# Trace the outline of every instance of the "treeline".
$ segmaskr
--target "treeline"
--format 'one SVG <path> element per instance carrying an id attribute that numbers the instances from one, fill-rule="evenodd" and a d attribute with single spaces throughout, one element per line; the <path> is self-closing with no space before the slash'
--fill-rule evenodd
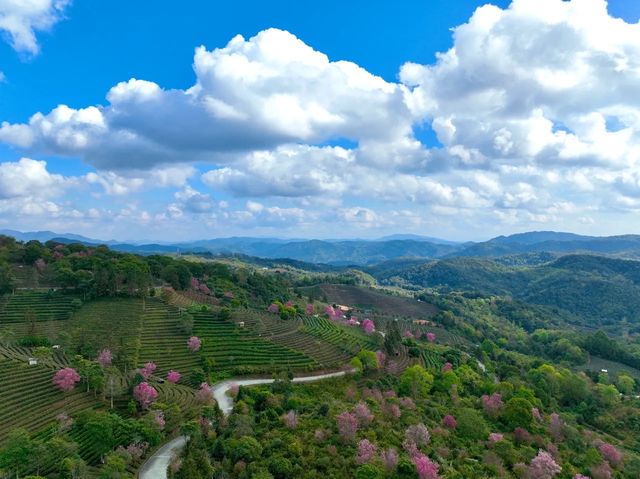
<path id="1" fill-rule="evenodd" d="M 20 242 L 10 237 L 0 235 L 0 293 L 6 293 L 21 285 L 15 275 L 16 267 L 32 267 L 35 274 L 45 279 L 47 284 L 80 293 L 86 298 L 121 295 L 142 296 L 153 292 L 153 286 L 170 286 L 176 290 L 185 290 L 192 287 L 194 278 L 198 280 L 198 284 L 206 284 L 211 295 L 233 297 L 236 303 L 247 304 L 254 302 L 265 304 L 275 297 L 284 297 L 290 285 L 287 278 L 264 274 L 241 267 L 232 268 L 225 264 L 211 261 L 196 261 L 159 255 L 141 256 L 113 251 L 104 245 L 92 246 L 77 243 L 64 244 L 53 241 L 42 243 L 38 241 Z"/>

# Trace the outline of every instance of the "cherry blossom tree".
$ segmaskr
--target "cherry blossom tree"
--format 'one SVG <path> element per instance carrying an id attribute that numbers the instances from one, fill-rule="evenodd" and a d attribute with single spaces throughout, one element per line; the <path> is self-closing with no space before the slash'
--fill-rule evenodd
<path id="1" fill-rule="evenodd" d="M 99 354 L 98 353 L 97 362 L 103 367 L 107 367 L 111 365 L 112 363 L 113 357 L 111 351 L 106 348 L 101 350 Z"/>
<path id="2" fill-rule="evenodd" d="M 205 283 L 201 283 L 199 286 L 199 291 L 204 294 L 209 295 L 211 294 L 211 290 L 210 289 Z"/>
<path id="3" fill-rule="evenodd" d="M 582 475 L 583 474 L 575 474 L 573 477 L 573 479 L 592 479 L 588 476 Z"/>
<path id="4" fill-rule="evenodd" d="M 354 413 L 356 417 L 360 424 L 367 425 L 373 421 L 374 417 L 366 403 L 360 402 L 354 407 Z"/>
<path id="5" fill-rule="evenodd" d="M 367 334 L 371 334 L 376 331 L 375 330 L 375 325 L 373 321 L 369 319 L 365 319 L 362 323 L 362 327 L 365 333 Z"/>
<path id="6" fill-rule="evenodd" d="M 416 408 L 415 402 L 414 402 L 412 398 L 408 397 L 401 397 L 399 401 L 401 406 L 409 410 L 415 410 Z"/>
<path id="7" fill-rule="evenodd" d="M 196 394 L 196 398 L 199 402 L 207 404 L 212 401 L 212 391 L 210 386 L 206 382 L 202 382 L 200 387 Z"/>
<path id="8" fill-rule="evenodd" d="M 394 403 L 392 403 L 388 402 L 384 404 L 382 408 L 384 413 L 392 418 L 398 419 L 400 418 L 402 413 L 398 405 Z"/>
<path id="9" fill-rule="evenodd" d="M 133 392 L 134 399 L 138 401 L 143 408 L 147 408 L 158 398 L 158 393 L 156 389 L 147 382 L 142 382 L 134 387 Z"/>
<path id="10" fill-rule="evenodd" d="M 349 442 L 354 439 L 357 432 L 359 426 L 357 418 L 355 415 L 347 411 L 344 411 L 336 417 L 336 422 L 339 434 L 341 438 L 344 442 Z"/>
<path id="11" fill-rule="evenodd" d="M 502 395 L 499 393 L 494 393 L 490 395 L 483 395 L 481 399 L 483 404 L 484 411 L 491 417 L 495 417 L 499 414 L 502 409 L 504 405 L 502 399 Z"/>
<path id="12" fill-rule="evenodd" d="M 532 441 L 532 437 L 530 433 L 525 429 L 521 427 L 517 427 L 514 431 L 514 438 L 516 443 L 521 444 L 528 444 Z"/>
<path id="13" fill-rule="evenodd" d="M 453 370 L 453 366 L 452 363 L 448 362 L 447 362 L 443 365 L 442 370 L 443 374 L 445 372 L 451 371 Z"/>
<path id="14" fill-rule="evenodd" d="M 493 444 L 499 442 L 503 440 L 504 436 L 503 434 L 499 433 L 490 433 L 488 439 L 489 443 Z"/>
<path id="15" fill-rule="evenodd" d="M 428 444 L 431 437 L 429 432 L 427 428 L 424 424 L 421 423 L 409 426 L 405 431 L 405 440 L 412 442 L 418 447 L 422 447 Z"/>
<path id="16" fill-rule="evenodd" d="M 375 457 L 377 450 L 377 446 L 369 441 L 368 439 L 362 439 L 358 444 L 356 459 L 356 463 L 361 465 L 370 462 Z"/>
<path id="17" fill-rule="evenodd" d="M 200 284 L 197 278 L 193 277 L 190 280 L 190 285 L 192 289 L 197 290 L 199 289 L 199 286 Z"/>
<path id="18" fill-rule="evenodd" d="M 172 370 L 167 373 L 167 381 L 174 384 L 178 382 L 181 378 L 181 374 L 176 371 Z"/>
<path id="19" fill-rule="evenodd" d="M 542 414 L 541 414 L 539 409 L 537 407 L 533 407 L 532 410 L 532 414 L 534 419 L 539 422 L 542 422 L 543 420 Z"/>
<path id="20" fill-rule="evenodd" d="M 533 458 L 530 465 L 527 470 L 527 477 L 530 479 L 551 479 L 561 472 L 561 467 L 556 462 L 550 453 L 542 450 L 539 450 L 538 454 Z"/>
<path id="21" fill-rule="evenodd" d="M 285 304 L 285 307 L 288 308 L 293 308 L 294 306 L 294 302 L 292 300 L 288 300 Z"/>
<path id="22" fill-rule="evenodd" d="M 267 309 L 268 312 L 274 314 L 278 314 L 279 312 L 279 308 L 277 304 L 275 303 L 271 303 Z"/>
<path id="23" fill-rule="evenodd" d="M 432 332 L 428 332 L 426 336 L 427 336 L 427 338 L 428 342 L 432 343 L 436 341 L 436 334 Z"/>
<path id="24" fill-rule="evenodd" d="M 447 415 L 443 417 L 442 422 L 443 426 L 449 429 L 455 429 L 457 426 L 457 421 L 454 416 L 451 415 Z"/>
<path id="25" fill-rule="evenodd" d="M 396 448 L 390 448 L 381 452 L 381 459 L 383 464 L 386 471 L 389 472 L 393 471 L 397 465 L 398 461 L 398 454 Z"/>
<path id="26" fill-rule="evenodd" d="M 563 439 L 563 433 L 564 425 L 559 415 L 555 412 L 551 414 L 549 419 L 550 423 L 549 430 L 550 434 L 554 440 L 558 442 Z"/>
<path id="27" fill-rule="evenodd" d="M 416 467 L 416 471 L 420 479 L 439 479 L 440 476 L 438 475 L 439 465 L 429 459 L 425 454 L 419 454 L 411 459 Z"/>
<path id="28" fill-rule="evenodd" d="M 76 384 L 82 379 L 75 369 L 71 368 L 64 368 L 57 371 L 54 375 L 52 381 L 54 385 L 64 392 L 68 392 L 74 389 Z"/>
<path id="29" fill-rule="evenodd" d="M 291 410 L 289 412 L 284 415 L 282 419 L 285 426 L 289 429 L 293 429 L 297 428 L 298 424 L 298 419 L 295 411 Z"/>
<path id="30" fill-rule="evenodd" d="M 195 336 L 191 336 L 187 341 L 187 345 L 190 351 L 192 352 L 196 352 L 200 350 L 202 344 L 200 339 L 199 338 Z"/>
<path id="31" fill-rule="evenodd" d="M 157 367 L 155 363 L 153 362 L 147 362 L 144 366 L 140 371 L 141 376 L 146 380 L 153 374 Z"/>
<path id="32" fill-rule="evenodd" d="M 232 383 L 229 387 L 229 395 L 234 398 L 235 398 L 238 396 L 239 392 L 239 385 L 236 383 Z"/>
<path id="33" fill-rule="evenodd" d="M 608 443 L 603 442 L 598 448 L 602 455 L 605 460 L 608 461 L 610 465 L 614 467 L 618 467 L 622 464 L 623 460 L 623 454 L 614 446 Z"/>
<path id="34" fill-rule="evenodd" d="M 311 303 L 310 303 L 306 305 L 305 312 L 306 315 L 313 315 L 314 313 L 314 305 Z"/>

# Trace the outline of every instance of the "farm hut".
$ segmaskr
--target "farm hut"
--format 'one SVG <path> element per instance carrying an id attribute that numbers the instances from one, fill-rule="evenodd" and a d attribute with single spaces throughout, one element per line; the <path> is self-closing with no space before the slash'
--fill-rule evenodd
<path id="1" fill-rule="evenodd" d="M 28 358 L 28 362 L 29 366 L 34 366 L 38 365 L 38 359 L 36 358 Z"/>

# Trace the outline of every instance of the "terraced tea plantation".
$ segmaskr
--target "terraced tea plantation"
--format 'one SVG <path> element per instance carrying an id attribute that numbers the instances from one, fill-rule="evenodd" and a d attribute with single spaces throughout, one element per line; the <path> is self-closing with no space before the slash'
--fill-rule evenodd
<path id="1" fill-rule="evenodd" d="M 91 394 L 84 393 L 81 388 L 77 388 L 71 393 L 63 393 L 52 384 L 52 379 L 55 369 L 45 365 L 29 366 L 26 360 L 22 361 L 3 358 L 0 361 L 0 414 L 0 443 L 12 428 L 22 427 L 33 433 L 40 431 L 54 421 L 57 415 L 63 412 L 70 414 L 89 408 L 102 406 L 100 401 Z"/>
<path id="2" fill-rule="evenodd" d="M 263 372 L 287 369 L 311 369 L 320 367 L 318 362 L 301 352 L 279 345 L 274 342 L 266 340 L 240 327 L 233 322 L 220 319 L 219 315 L 209 312 L 194 313 L 194 333 L 203 340 L 203 355 L 214 360 L 216 369 L 227 371 L 243 370 L 257 372 Z"/>
<path id="3" fill-rule="evenodd" d="M 376 351 L 380 346 L 371 338 L 361 333 L 360 331 L 353 328 L 337 324 L 323 317 L 306 317 L 304 320 L 304 331 L 344 350 L 348 352 L 352 355 L 362 348 Z"/>

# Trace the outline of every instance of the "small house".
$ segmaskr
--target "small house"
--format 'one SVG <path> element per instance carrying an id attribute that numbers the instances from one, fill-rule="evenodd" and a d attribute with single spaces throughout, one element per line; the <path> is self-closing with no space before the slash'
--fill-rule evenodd
<path id="1" fill-rule="evenodd" d="M 245 323 L 244 321 L 240 321 L 238 324 L 240 328 L 244 328 L 245 327 Z"/>
<path id="2" fill-rule="evenodd" d="M 36 358 L 28 358 L 28 362 L 29 366 L 34 366 L 38 365 L 38 359 Z"/>
<path id="3" fill-rule="evenodd" d="M 52 348 L 53 350 L 57 350 L 61 349 L 61 346 L 57 344 L 55 345 L 53 345 Z"/>

